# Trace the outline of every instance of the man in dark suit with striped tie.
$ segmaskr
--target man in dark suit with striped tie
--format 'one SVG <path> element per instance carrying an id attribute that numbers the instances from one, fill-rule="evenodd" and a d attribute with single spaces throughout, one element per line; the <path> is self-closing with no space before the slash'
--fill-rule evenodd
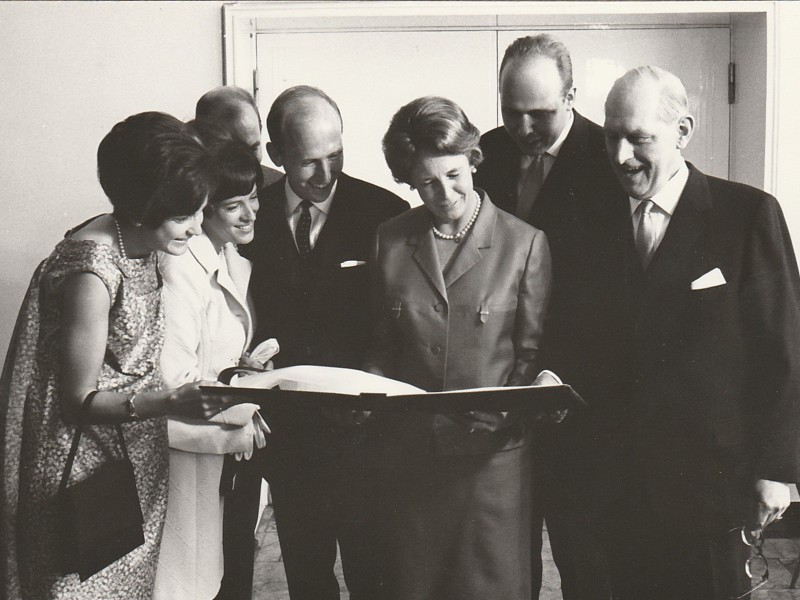
<path id="1" fill-rule="evenodd" d="M 619 437 L 629 445 L 605 468 L 605 479 L 626 492 L 617 504 L 607 506 L 602 529 L 614 598 L 665 600 L 750 598 L 750 573 L 766 564 L 751 558 L 752 537 L 782 515 L 790 503 L 789 485 L 800 478 L 800 277 L 786 222 L 776 198 L 756 188 L 706 175 L 682 157 L 696 127 L 684 86 L 676 76 L 652 65 L 629 70 L 615 82 L 606 101 L 605 133 L 607 154 L 627 197 L 613 209 L 623 252 L 619 268 L 622 294 L 616 295 L 625 317 L 616 345 L 629 355 L 621 375 L 628 381 L 626 410 L 613 417 Z M 753 572 L 756 584 L 764 582 Z"/>

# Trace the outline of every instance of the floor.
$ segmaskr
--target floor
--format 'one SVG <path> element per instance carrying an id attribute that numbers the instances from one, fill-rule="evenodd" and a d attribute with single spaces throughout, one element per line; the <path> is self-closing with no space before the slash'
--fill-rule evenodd
<path id="1" fill-rule="evenodd" d="M 255 576 L 253 592 L 253 600 L 289 600 L 276 530 L 271 508 L 266 506 L 256 533 L 258 544 L 255 561 Z M 752 594 L 752 600 L 800 600 L 800 589 L 789 589 L 792 573 L 800 558 L 800 539 L 767 539 L 764 548 L 764 553 L 768 560 L 770 573 L 770 579 L 767 585 Z M 544 568 L 544 581 L 539 600 L 562 600 L 559 575 L 552 559 L 549 542 L 545 534 L 543 554 Z M 342 579 L 341 566 L 337 561 L 336 570 L 342 592 L 341 600 L 348 600 L 348 595 Z"/>
<path id="2" fill-rule="evenodd" d="M 288 600 L 289 596 L 286 587 L 285 578 L 277 534 L 271 508 L 267 506 L 264 511 L 256 533 L 257 547 L 255 562 L 255 573 L 253 591 L 253 600 Z M 562 600 L 559 575 L 552 559 L 549 542 L 545 533 L 543 555 L 544 562 L 543 585 L 539 600 Z M 336 572 L 340 582 L 340 588 L 342 592 L 341 600 L 348 600 L 349 597 L 343 582 L 340 564 L 337 560 Z"/>

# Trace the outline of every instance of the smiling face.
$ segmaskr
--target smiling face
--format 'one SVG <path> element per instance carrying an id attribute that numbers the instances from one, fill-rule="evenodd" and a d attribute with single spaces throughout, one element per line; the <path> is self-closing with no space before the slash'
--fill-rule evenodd
<path id="1" fill-rule="evenodd" d="M 475 206 L 475 194 L 473 190 L 472 168 L 466 155 L 450 155 L 440 156 L 422 152 L 416 159 L 411 171 L 410 184 L 417 190 L 422 201 L 431 214 L 433 220 L 437 227 L 447 226 L 447 230 L 458 231 L 469 221 Z"/>
<path id="2" fill-rule="evenodd" d="M 342 124 L 338 114 L 324 99 L 316 97 L 309 97 L 298 101 L 292 111 L 287 111 L 282 128 L 282 138 L 279 144 L 270 143 L 267 149 L 274 163 L 284 168 L 290 187 L 301 199 L 316 203 L 325 201 L 329 196 L 343 168 Z"/>
<path id="3" fill-rule="evenodd" d="M 234 197 L 217 202 L 211 205 L 207 211 L 202 227 L 218 251 L 225 243 L 232 243 L 237 245 L 250 243 L 254 235 L 254 224 L 259 207 L 259 203 L 256 185 L 249 194 Z"/>
<path id="4" fill-rule="evenodd" d="M 573 107 L 575 94 L 574 88 L 564 94 L 562 80 L 554 60 L 548 57 L 539 56 L 534 58 L 518 58 L 506 65 L 501 75 L 500 84 L 501 109 L 504 126 L 523 154 L 538 156 L 547 151 L 558 138 L 566 124 Z"/>
<path id="5" fill-rule="evenodd" d="M 188 240 L 192 237 L 200 234 L 203 221 L 203 206 L 193 215 L 174 217 L 166 220 L 158 227 L 151 230 L 150 248 L 174 255 L 182 255 L 187 249 Z"/>
<path id="6" fill-rule="evenodd" d="M 627 84 L 615 85 L 606 102 L 606 117 L 604 126 L 606 149 L 614 171 L 622 186 L 630 197 L 641 200 L 651 198 L 662 189 L 679 168 L 682 160 L 681 151 L 689 141 L 693 130 L 693 119 L 688 115 L 666 122 L 660 117 L 662 97 L 658 86 L 654 81 L 642 80 Z"/>

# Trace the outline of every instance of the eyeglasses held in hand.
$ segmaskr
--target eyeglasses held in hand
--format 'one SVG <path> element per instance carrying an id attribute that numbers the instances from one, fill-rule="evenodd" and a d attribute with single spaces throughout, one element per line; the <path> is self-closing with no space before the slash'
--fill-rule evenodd
<path id="1" fill-rule="evenodd" d="M 758 529 L 754 531 L 750 531 L 745 525 L 740 528 L 731 529 L 729 533 L 739 530 L 741 537 L 743 543 L 753 549 L 750 556 L 745 563 L 745 572 L 751 582 L 755 579 L 760 579 L 755 583 L 753 583 L 748 591 L 738 596 L 730 597 L 733 600 L 741 600 L 750 596 L 753 592 L 762 587 L 769 581 L 769 572 L 768 563 L 763 553 L 764 538 L 762 529 Z"/>

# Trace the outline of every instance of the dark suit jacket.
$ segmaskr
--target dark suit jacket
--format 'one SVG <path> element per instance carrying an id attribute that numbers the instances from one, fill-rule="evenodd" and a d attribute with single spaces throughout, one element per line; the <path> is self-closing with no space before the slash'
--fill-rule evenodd
<path id="1" fill-rule="evenodd" d="M 497 209 L 483 193 L 483 203 L 473 229 L 456 250 L 446 273 L 442 274 L 430 225 L 430 212 L 424 207 L 418 207 L 382 225 L 378 230 L 374 259 L 376 304 L 380 304 L 382 317 L 370 357 L 368 370 L 410 383 L 429 391 L 531 384 L 539 371 L 538 352 L 541 340 L 543 320 L 550 291 L 550 257 L 545 235 L 514 217 Z M 472 435 L 443 415 L 409 415 L 408 422 L 398 428 L 409 440 L 418 435 L 421 441 L 408 442 L 426 450 L 434 438 L 438 451 L 447 454 L 475 454 L 519 446 L 523 440 L 520 428 L 505 430 L 489 435 Z"/>
<path id="2" fill-rule="evenodd" d="M 698 527 L 735 525 L 742 516 L 734 501 L 749 498 L 746 491 L 731 492 L 734 484 L 750 485 L 759 478 L 796 483 L 800 474 L 800 410 L 800 279 L 786 224 L 777 201 L 766 193 L 744 185 L 706 176 L 690 165 L 690 176 L 664 237 L 646 273 L 642 273 L 633 241 L 629 203 L 620 203 L 616 217 L 626 236 L 625 268 L 629 319 L 625 343 L 630 349 L 630 424 L 636 428 L 637 453 L 651 505 L 672 525 Z M 721 272 L 726 284 L 693 291 L 692 283 L 717 267 Z"/>
<path id="3" fill-rule="evenodd" d="M 266 188 L 267 187 L 282 178 L 284 174 L 280 171 L 273 169 L 262 164 L 261 166 L 263 181 L 262 187 Z"/>
<path id="4" fill-rule="evenodd" d="M 574 111 L 574 122 L 535 202 L 528 222 L 546 233 L 552 255 L 553 273 L 553 291 L 545 332 L 542 365 L 555 371 L 602 414 L 617 406 L 621 397 L 620 380 L 610 375 L 618 372 L 624 364 L 621 357 L 608 343 L 616 334 L 622 316 L 613 295 L 619 293 L 621 276 L 612 269 L 619 263 L 621 247 L 612 220 L 612 200 L 625 196 L 611 170 L 606 154 L 602 129 Z M 487 191 L 498 207 L 513 213 L 516 201 L 520 151 L 505 129 L 501 127 L 482 135 L 481 146 L 484 156 L 475 176 L 475 184 Z M 563 424 L 562 431 L 575 425 L 574 419 Z M 597 313 L 605 313 L 606 319 L 595 319 Z"/>
<path id="5" fill-rule="evenodd" d="M 330 211 L 309 259 L 305 262 L 300 258 L 285 213 L 285 177 L 259 193 L 261 205 L 255 227 L 254 242 L 242 248 L 242 254 L 253 262 L 250 290 L 253 296 L 257 325 L 255 343 L 274 336 L 282 347 L 274 360 L 276 368 L 304 364 L 356 368 L 362 368 L 371 321 L 369 320 L 368 265 L 341 268 L 344 261 L 368 261 L 373 238 L 378 224 L 408 209 L 408 204 L 390 192 L 374 185 L 343 174 L 339 178 Z M 324 440 L 341 432 L 331 431 L 331 423 L 319 415 L 283 415 L 274 428 L 270 443 L 273 449 L 280 447 L 291 453 L 305 447 L 310 458 Z"/>

